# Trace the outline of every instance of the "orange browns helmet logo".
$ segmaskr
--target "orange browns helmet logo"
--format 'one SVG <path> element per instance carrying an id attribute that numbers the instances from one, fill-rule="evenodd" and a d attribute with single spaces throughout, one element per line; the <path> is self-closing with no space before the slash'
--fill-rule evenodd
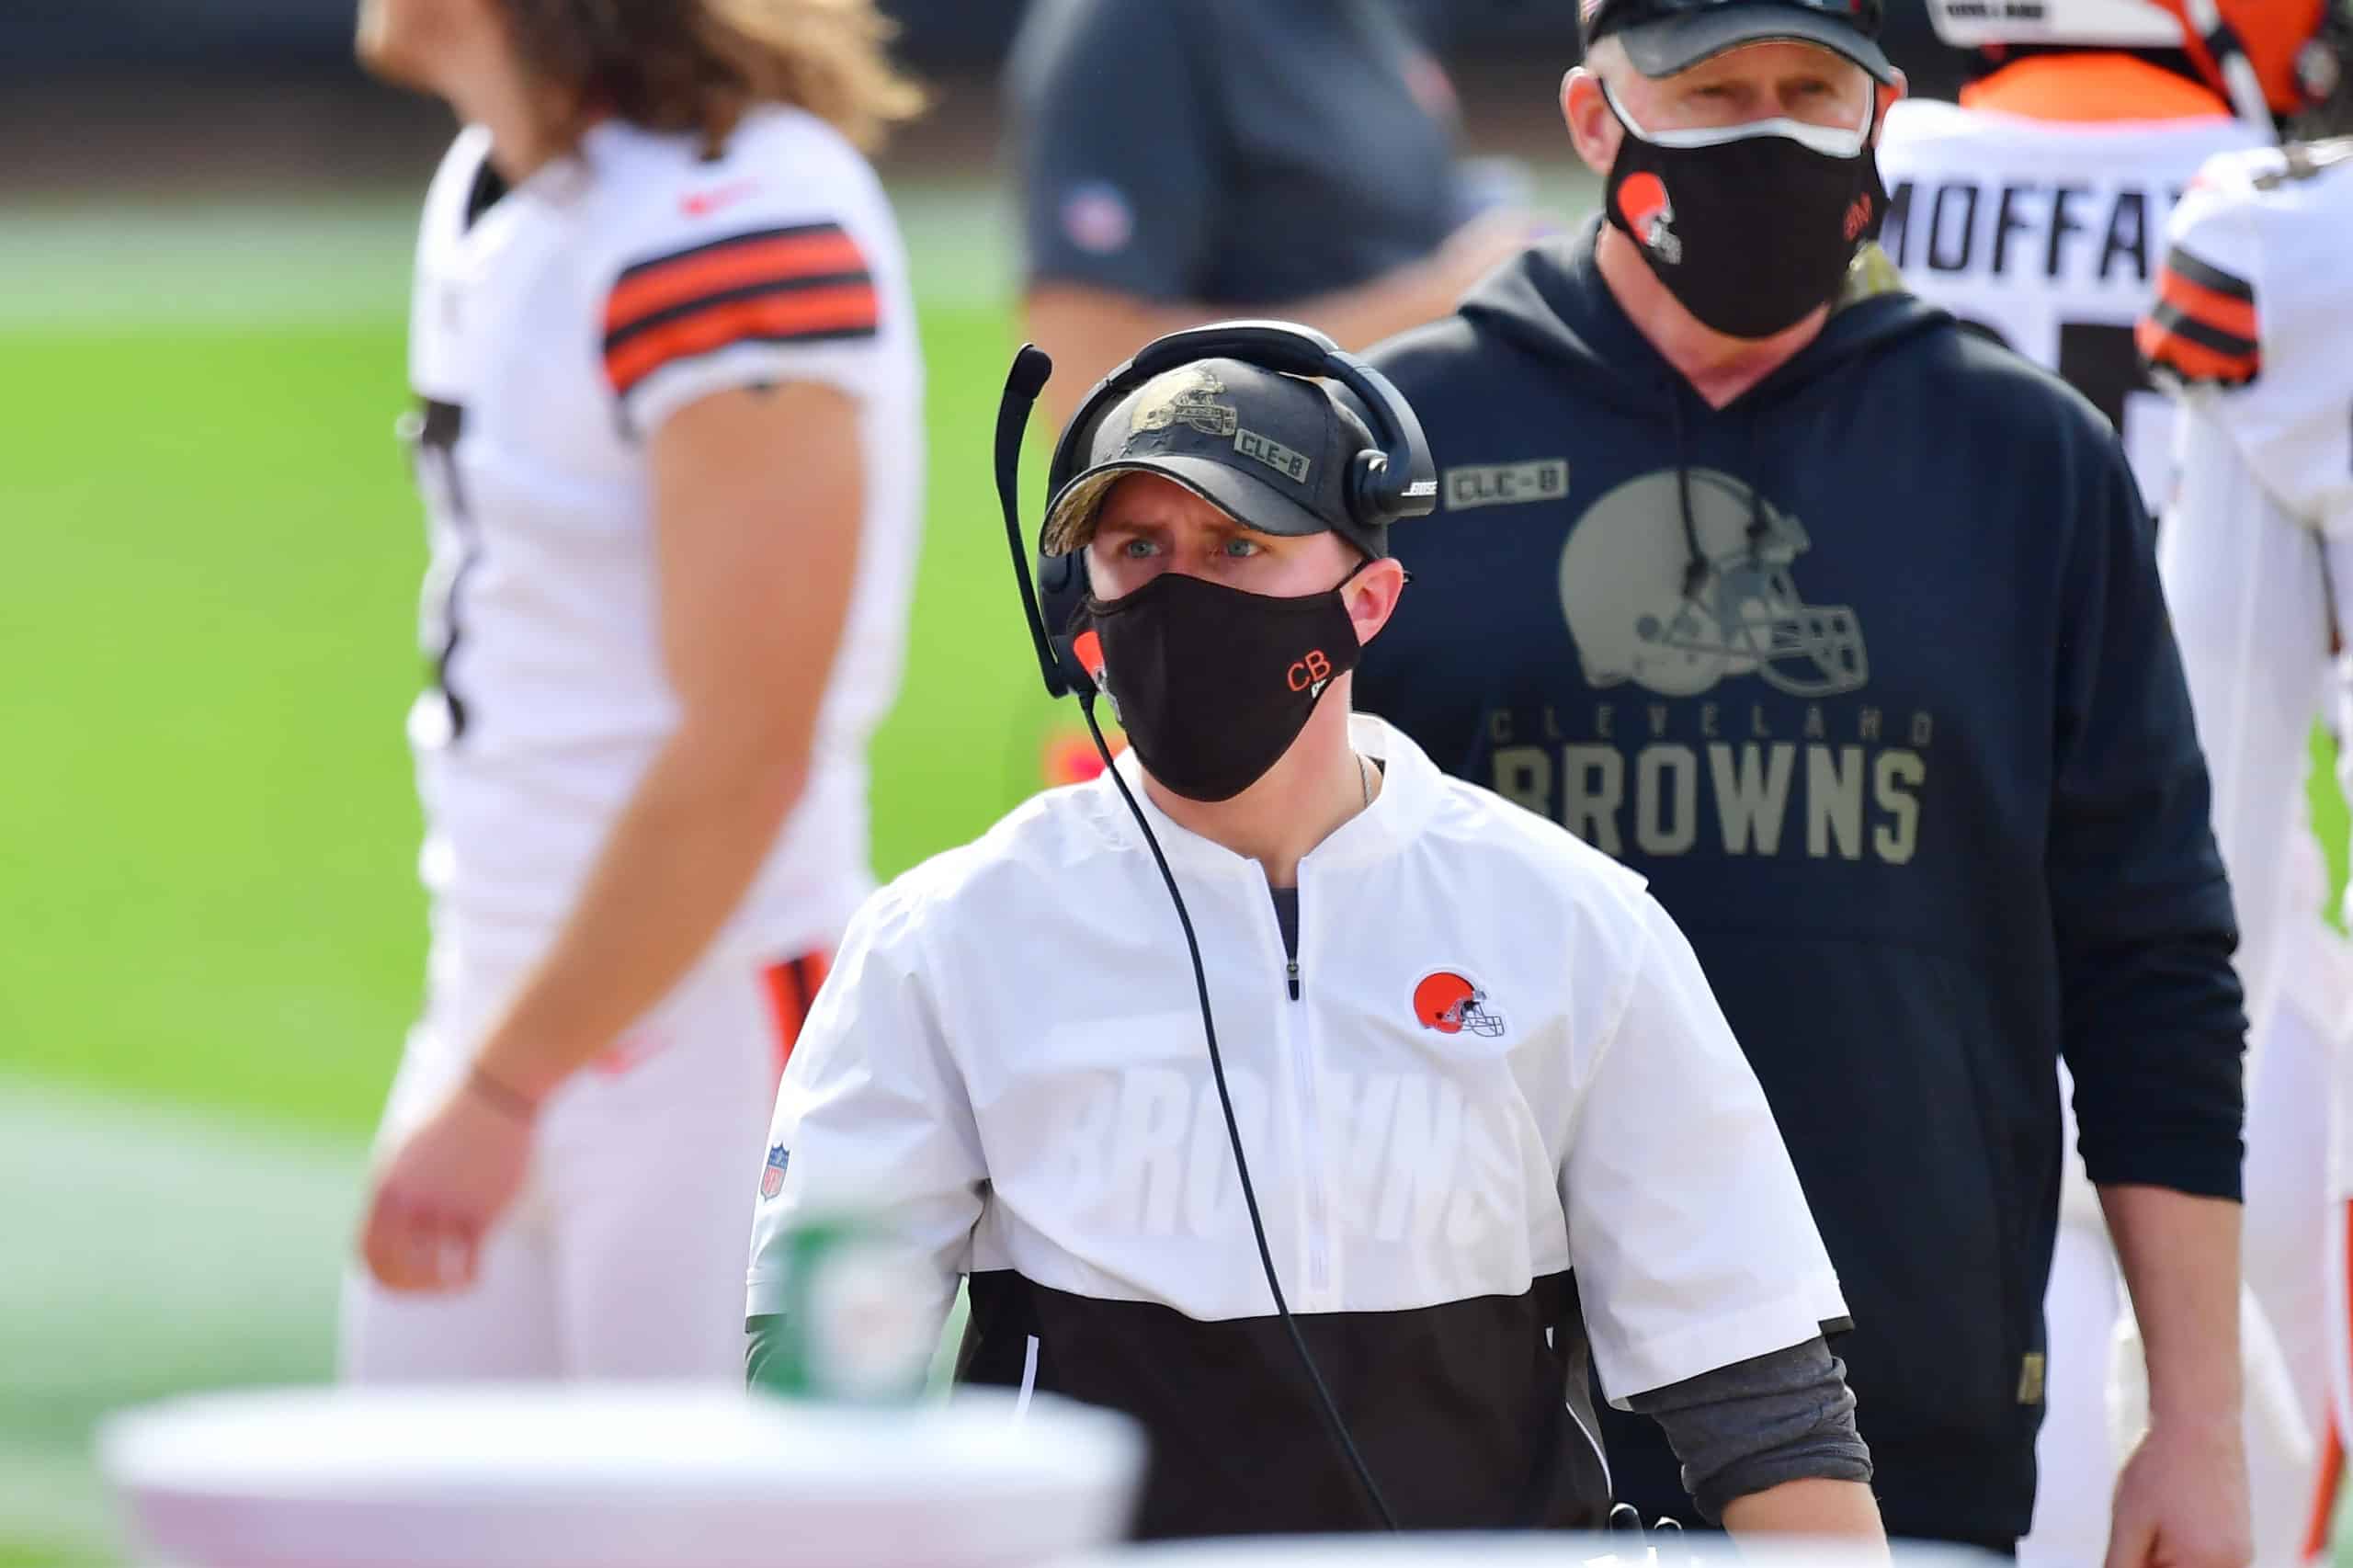
<path id="1" fill-rule="evenodd" d="M 1873 217 L 1873 202 L 1870 195 L 1867 192 L 1859 195 L 1845 214 L 1843 229 L 1844 238 L 1850 243 L 1859 240 L 1869 227 Z"/>
<path id="2" fill-rule="evenodd" d="M 1099 685 L 1103 682 L 1106 660 L 1102 651 L 1099 633 L 1091 627 L 1076 634 L 1072 643 L 1073 653 L 1088 676 Z"/>
<path id="3" fill-rule="evenodd" d="M 1682 259 L 1682 246 L 1672 227 L 1675 214 L 1664 181 L 1656 173 L 1643 171 L 1632 174 L 1621 183 L 1617 193 L 1618 212 L 1637 241 L 1666 263 L 1677 264 Z"/>
<path id="4" fill-rule="evenodd" d="M 1488 1006 L 1487 994 L 1466 976 L 1453 971 L 1438 971 L 1424 977 L 1414 989 L 1414 1009 L 1420 1025 L 1451 1036 L 1466 1032 L 1484 1037 L 1496 1037 L 1504 1033 L 1505 1020 Z"/>

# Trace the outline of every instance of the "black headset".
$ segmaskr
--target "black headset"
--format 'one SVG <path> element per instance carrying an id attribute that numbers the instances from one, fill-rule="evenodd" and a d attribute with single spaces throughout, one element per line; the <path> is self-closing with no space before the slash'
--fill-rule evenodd
<path id="1" fill-rule="evenodd" d="M 1416 415 L 1386 377 L 1318 331 L 1279 321 L 1233 321 L 1179 331 L 1153 341 L 1098 383 L 1085 399 L 1057 442 L 1049 475 L 1050 506 L 1088 465 L 1098 426 L 1120 401 L 1161 373 L 1206 358 L 1231 358 L 1271 371 L 1337 383 L 1326 392 L 1363 423 L 1377 444 L 1355 454 L 1346 482 L 1345 505 L 1354 528 L 1366 536 L 1393 522 L 1425 517 L 1436 508 L 1438 486 L 1429 448 Z M 1083 551 L 1054 557 L 1038 553 L 1034 590 L 1024 564 L 1015 492 L 1021 440 L 1034 401 L 1052 370 L 1051 358 L 1030 345 L 1017 354 L 998 415 L 995 475 L 1046 688 L 1055 698 L 1089 690 L 1094 684 L 1071 651 L 1067 627 L 1091 588 Z"/>
<path id="2" fill-rule="evenodd" d="M 1399 1527 L 1345 1423 L 1289 1307 L 1276 1269 L 1227 1085 L 1199 943 L 1178 885 L 1147 817 L 1112 757 L 1094 713 L 1097 685 L 1073 652 L 1067 628 L 1090 589 L 1083 551 L 1039 558 L 1045 604 L 1032 580 L 1018 508 L 1018 472 L 1024 432 L 1036 400 L 1052 372 L 1051 359 L 1032 345 L 1024 345 L 1014 360 L 997 417 L 995 473 L 1012 562 L 1044 684 L 1051 697 L 1074 696 L 1108 774 L 1141 829 L 1172 901 L 1188 950 L 1209 1057 L 1266 1283 L 1334 1445 L 1361 1490 L 1373 1520 L 1391 1531 Z M 1120 401 L 1158 374 L 1205 358 L 1231 358 L 1272 371 L 1338 383 L 1327 392 L 1362 421 L 1378 444 L 1357 453 L 1349 467 L 1344 501 L 1353 528 L 1367 538 L 1393 521 L 1426 516 L 1436 508 L 1438 486 L 1428 446 L 1416 416 L 1387 378 L 1319 333 L 1281 322 L 1231 322 L 1178 332 L 1150 343 L 1092 390 L 1059 439 L 1051 472 L 1050 494 L 1057 498 L 1088 464 L 1097 425 Z"/>

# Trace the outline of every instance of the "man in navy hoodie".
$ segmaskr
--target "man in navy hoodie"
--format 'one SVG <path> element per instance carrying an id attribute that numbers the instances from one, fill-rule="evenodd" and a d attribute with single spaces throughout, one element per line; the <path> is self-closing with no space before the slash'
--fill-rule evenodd
<path id="1" fill-rule="evenodd" d="M 2056 1062 L 2072 1066 L 2084 1154 L 2111 1227 L 2148 1348 L 2152 1424 L 2119 1485 L 2108 1568 L 2237 1568 L 2249 1555 L 2236 1341 L 2242 1022 L 2231 902 L 2208 822 L 2208 788 L 2133 476 L 2109 426 L 2079 395 L 1906 294 L 1870 243 L 1884 204 L 1870 146 L 1902 83 L 1875 41 L 1880 0 L 1583 0 L 1586 63 L 1563 85 L 1563 106 L 1578 153 L 1608 180 L 1602 219 L 1490 277 L 1453 317 L 1395 340 L 1376 357 L 1421 415 L 1441 469 L 1441 512 L 1394 540 L 1420 585 L 1362 665 L 1360 695 L 1448 767 L 1565 824 L 1642 871 L 1689 936 L 1779 1116 L 1856 1317 L 1841 1338 L 1890 1532 L 2009 1549 L 2029 1523 L 2045 1365 L 2040 1316 L 2060 1173 Z M 1673 1456 L 1645 1422 L 1605 1417 L 1618 1494 L 1647 1513 L 1686 1512 Z"/>

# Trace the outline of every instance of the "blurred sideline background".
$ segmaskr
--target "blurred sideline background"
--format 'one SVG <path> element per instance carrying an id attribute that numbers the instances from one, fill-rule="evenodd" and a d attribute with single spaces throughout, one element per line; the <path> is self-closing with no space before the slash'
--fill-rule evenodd
<path id="1" fill-rule="evenodd" d="M 331 1370 L 335 1298 L 371 1128 L 419 993 L 425 932 L 403 714 L 421 678 L 414 630 L 423 528 L 392 424 L 405 403 L 404 318 L 415 210 L 451 127 L 438 106 L 369 85 L 348 62 L 349 8 L 337 0 L 37 0 L 15 6 L 0 73 L 0 529 L 10 567 L 0 607 L 0 1565 L 114 1562 L 115 1539 L 87 1454 L 91 1425 L 107 1409 L 194 1387 L 320 1379 Z M 1019 0 L 898 0 L 905 57 L 937 91 L 939 108 L 881 161 L 910 243 L 928 366 L 931 500 L 904 692 L 873 754 L 876 869 L 886 876 L 975 833 L 1034 787 L 1053 710 L 1038 689 L 1006 575 L 986 448 L 1010 350 L 1018 261 L 995 78 Z M 1596 189 L 1560 136 L 1552 94 L 1574 51 L 1566 0 L 1425 0 L 1431 31 L 1457 74 L 1470 151 L 1525 159 L 1545 206 L 1567 221 L 1590 210 Z M 1949 94 L 1954 69 L 1900 4 L 1894 51 L 1925 90 Z"/>

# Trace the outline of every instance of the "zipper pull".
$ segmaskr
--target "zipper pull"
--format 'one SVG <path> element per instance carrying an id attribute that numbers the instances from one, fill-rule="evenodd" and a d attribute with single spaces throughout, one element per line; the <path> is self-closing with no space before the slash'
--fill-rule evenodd
<path id="1" fill-rule="evenodd" d="M 1287 964 L 1287 974 L 1289 996 L 1291 1001 L 1296 1002 L 1301 999 L 1302 992 L 1299 964 L 1295 958 L 1289 960 Z"/>

